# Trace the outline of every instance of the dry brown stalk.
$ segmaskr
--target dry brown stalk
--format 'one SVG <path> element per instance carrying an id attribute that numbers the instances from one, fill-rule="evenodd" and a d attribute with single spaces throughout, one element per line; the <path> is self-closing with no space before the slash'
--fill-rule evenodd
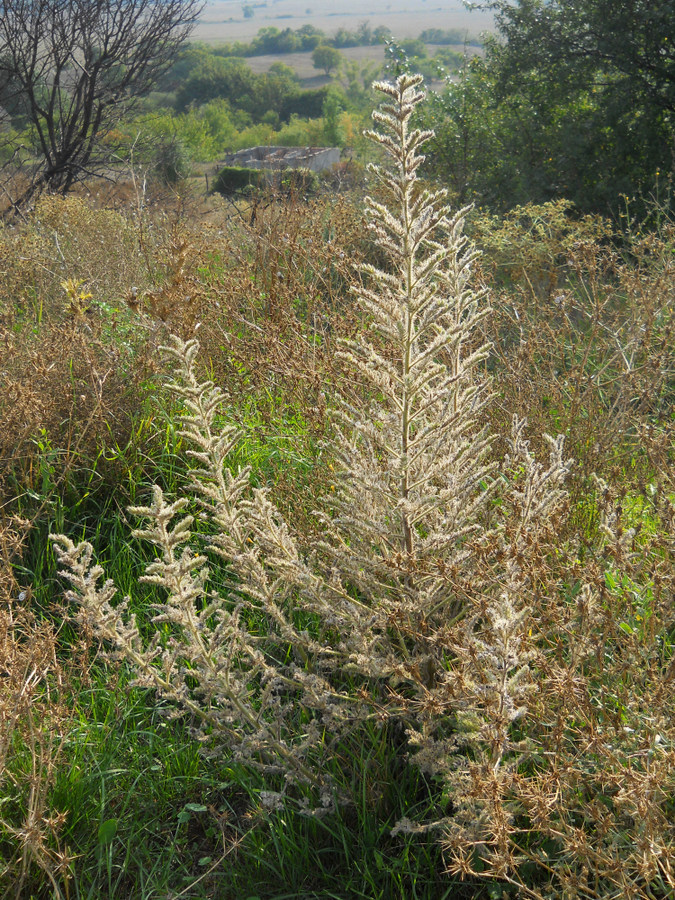
<path id="1" fill-rule="evenodd" d="M 28 591 L 19 592 L 10 565 L 20 550 L 27 522 L 6 519 L 0 520 L 0 788 L 3 798 L 0 832 L 4 841 L 14 848 L 13 855 L 4 857 L 0 871 L 0 886 L 4 886 L 7 897 L 22 898 L 29 875 L 37 867 L 52 886 L 54 898 L 67 898 L 73 858 L 61 837 L 66 815 L 50 807 L 50 791 L 62 759 L 70 714 L 63 697 L 67 693 L 66 674 L 56 658 L 56 635 L 49 623 L 39 623 L 30 613 Z"/>

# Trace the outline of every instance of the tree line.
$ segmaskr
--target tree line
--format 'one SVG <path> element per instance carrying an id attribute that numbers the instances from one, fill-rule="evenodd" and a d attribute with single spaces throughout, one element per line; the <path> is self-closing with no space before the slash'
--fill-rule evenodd
<path id="1" fill-rule="evenodd" d="M 485 57 L 474 56 L 463 68 L 458 79 L 433 98 L 425 122 L 436 131 L 426 171 L 448 183 L 462 201 L 473 200 L 500 210 L 521 204 L 567 198 L 580 210 L 619 216 L 626 203 L 642 203 L 651 196 L 672 205 L 672 182 L 675 171 L 675 18 L 672 0 L 634 0 L 630 3 L 602 0 L 489 0 L 480 5 L 495 14 L 496 33 L 485 37 Z"/>

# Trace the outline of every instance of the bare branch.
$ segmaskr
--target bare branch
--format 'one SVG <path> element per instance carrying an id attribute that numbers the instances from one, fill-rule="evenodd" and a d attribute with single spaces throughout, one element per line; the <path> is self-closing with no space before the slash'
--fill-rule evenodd
<path id="1" fill-rule="evenodd" d="M 32 126 L 36 144 L 31 153 L 39 157 L 32 167 L 29 185 L 14 205 L 23 206 L 44 188 L 65 193 L 77 181 L 101 165 L 104 159 L 99 138 L 127 113 L 136 100 L 148 92 L 172 62 L 178 50 L 190 34 L 201 9 L 201 0 L 6 0 L 0 3 L 0 102 L 12 115 Z"/>

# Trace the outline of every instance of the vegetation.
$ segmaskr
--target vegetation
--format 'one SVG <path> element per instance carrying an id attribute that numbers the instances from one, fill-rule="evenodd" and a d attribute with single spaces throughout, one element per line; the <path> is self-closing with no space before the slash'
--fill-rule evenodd
<path id="1" fill-rule="evenodd" d="M 226 195 L 232 195 L 245 191 L 250 188 L 260 186 L 264 183 L 265 174 L 262 170 L 243 167 L 235 167 L 229 166 L 221 169 L 216 179 L 213 183 L 212 189 L 216 192 Z"/>
<path id="2" fill-rule="evenodd" d="M 100 136 L 128 113 L 134 99 L 146 93 L 170 66 L 179 48 L 187 40 L 201 7 L 197 0 L 133 0 L 115 0 L 106 4 L 69 0 L 37 0 L 6 0 L 0 4 L 0 102 L 29 126 L 37 162 L 29 170 L 28 185 L 13 201 L 17 208 L 28 203 L 42 188 L 66 193 L 74 183 L 96 170 L 102 164 Z M 22 152 L 20 146 L 13 147 L 13 157 Z"/>
<path id="3" fill-rule="evenodd" d="M 150 177 L 172 184 L 188 178 L 196 165 L 223 159 L 227 153 L 258 144 L 339 146 L 357 158 L 368 152 L 361 138 L 374 102 L 370 85 L 381 68 L 374 61 L 361 64 L 344 58 L 337 47 L 378 44 L 391 39 L 390 33 L 363 24 L 356 34 L 338 33 L 332 38 L 307 25 L 296 32 L 265 27 L 251 45 L 221 45 L 187 44 L 165 64 L 157 58 L 141 72 L 130 65 L 116 69 L 113 56 L 99 59 L 96 66 L 77 70 L 80 82 L 74 82 L 67 53 L 68 29 L 63 27 L 64 48 L 42 46 L 41 72 L 34 71 L 35 91 L 24 93 L 20 45 L 8 31 L 4 39 L 15 48 L 17 60 L 5 53 L 5 68 L 0 80 L 0 104 L 3 120 L 0 136 L 0 159 L 3 195 L 13 200 L 15 210 L 50 181 L 50 189 L 57 189 L 57 178 L 62 179 L 64 191 L 79 178 L 98 172 L 108 178 L 124 178 L 132 167 L 140 179 Z M 401 52 L 407 52 L 410 65 L 424 74 L 428 83 L 460 68 L 465 55 L 447 44 L 458 35 L 435 31 L 428 36 L 441 42 L 432 56 L 421 39 L 402 42 Z M 330 85 L 308 87 L 284 61 L 286 53 L 305 51 L 305 76 L 317 49 L 325 60 L 320 67 L 332 76 Z M 244 57 L 259 53 L 276 54 L 278 58 L 265 73 L 254 73 Z M 88 39 L 93 44 L 106 38 L 95 30 L 107 24 L 92 20 Z M 63 4 L 59 14 L 79 17 L 77 4 Z M 39 15 L 47 14 L 49 4 L 30 7 L 39 27 Z M 55 123 L 66 114 L 70 125 L 63 130 Z M 73 52 L 85 58 L 88 51 L 84 45 Z M 110 65 L 115 77 L 103 76 Z M 176 33 L 177 44 L 186 32 Z M 133 38 L 129 28 L 123 38 Z"/>
<path id="4" fill-rule="evenodd" d="M 482 40 L 476 37 L 455 29 L 450 29 L 430 28 L 421 32 L 419 38 L 422 42 L 436 44 L 448 44 L 461 45 L 466 44 L 472 46 L 482 46 Z"/>
<path id="5" fill-rule="evenodd" d="M 314 67 L 318 69 L 323 69 L 326 75 L 330 75 L 332 71 L 338 68 L 341 60 L 341 55 L 338 50 L 328 45 L 319 44 L 314 50 L 312 56 Z"/>
<path id="6" fill-rule="evenodd" d="M 495 10 L 497 35 L 486 40 L 486 59 L 473 58 L 457 84 L 450 84 L 430 112 L 428 122 L 437 131 L 431 159 L 434 173 L 450 178 L 459 197 L 505 209 L 521 203 L 568 199 L 581 210 L 618 216 L 624 197 L 667 196 L 673 177 L 673 87 L 675 76 L 675 22 L 669 2 L 610 3 L 603 0 L 497 0 L 482 5 Z"/>
<path id="7" fill-rule="evenodd" d="M 248 44 L 237 42 L 220 46 L 216 51 L 225 56 L 281 55 L 298 52 L 311 52 L 320 44 L 337 48 L 381 44 L 392 37 L 390 30 L 382 26 L 372 29 L 365 20 L 356 32 L 349 32 L 341 27 L 332 37 L 310 24 L 306 24 L 296 30 L 286 28 L 281 30 L 273 26 L 261 28 L 253 41 Z M 464 39 L 460 35 L 459 44 Z"/>
<path id="8" fill-rule="evenodd" d="M 552 79 L 558 77 L 571 86 L 604 86 L 608 92 L 602 103 L 617 102 L 628 95 L 645 110 L 652 106 L 665 110 L 675 111 L 675 50 L 672 46 L 673 25 L 668 2 L 661 0 L 639 0 L 629 5 L 612 4 L 602 0 L 557 0 L 544 6 L 541 2 L 520 0 L 515 6 L 506 0 L 495 0 L 487 5 L 495 11 L 498 28 L 505 41 L 499 49 L 504 77 L 516 78 L 535 67 L 534 56 L 536 47 L 537 67 Z"/>
<path id="9" fill-rule="evenodd" d="M 666 4 L 489 0 L 498 20 L 484 58 L 456 50 L 462 36 L 436 29 L 404 42 L 365 23 L 331 38 L 313 28 L 261 30 L 252 45 L 188 46 L 170 57 L 137 59 L 148 80 L 129 83 L 135 110 L 111 100 L 133 71 L 133 57 L 73 48 L 79 20 L 34 45 L 45 55 L 33 90 L 10 53 L 21 50 L 11 23 L 38 22 L 50 4 L 1 4 L 0 100 L 6 219 L 0 224 L 0 894 L 15 898 L 669 898 L 675 894 L 675 223 L 672 202 L 673 19 Z M 259 170 L 221 168 L 224 151 L 262 144 L 329 144 L 350 152 L 318 179 L 312 172 L 264 179 Z M 41 131 L 61 141 L 80 97 L 100 85 L 101 119 L 59 176 L 42 173 Z M 339 72 L 327 87 L 309 90 L 281 59 L 257 76 L 243 58 L 254 54 L 329 51 Z M 366 149 L 360 129 L 371 109 L 373 69 L 345 61 L 338 48 L 387 41 L 385 98 Z M 125 183 L 88 180 L 85 190 L 70 190 L 101 159 Z M 195 160 L 214 164 L 208 196 L 190 178 Z M 78 15 L 96 33 L 99 11 L 58 4 L 58 13 Z M 423 104 L 422 81 L 456 73 Z M 191 16 L 167 29 L 167 41 L 182 42 Z M 372 161 L 369 198 L 355 156 Z"/>
<path id="10" fill-rule="evenodd" d="M 285 192 L 304 195 L 315 193 L 319 188 L 319 180 L 316 174 L 307 168 L 295 168 L 277 172 L 240 166 L 225 166 L 219 173 L 212 186 L 212 190 L 225 196 L 232 196 L 240 194 L 249 195 L 257 193 L 264 193 L 266 188 L 275 195 Z"/>
<path id="11" fill-rule="evenodd" d="M 438 139 L 411 126 L 420 109 L 420 79 L 406 76 L 380 87 L 388 104 L 377 114 L 372 195 L 268 193 L 263 202 L 191 199 L 190 189 L 149 196 L 138 182 L 116 192 L 117 210 L 93 198 L 45 196 L 23 218 L 0 228 L 0 642 L 0 885 L 7 896 L 24 897 L 452 897 L 669 898 L 675 889 L 673 672 L 674 388 L 673 328 L 675 228 L 667 206 L 652 204 L 646 219 L 580 216 L 568 200 L 520 207 L 501 217 L 482 209 L 449 211 L 444 192 L 422 181 L 421 149 Z M 218 98 L 183 114 L 195 129 L 223 111 Z M 48 534 L 54 532 L 70 588 L 67 609 Z M 101 584 L 94 554 L 113 582 Z"/>

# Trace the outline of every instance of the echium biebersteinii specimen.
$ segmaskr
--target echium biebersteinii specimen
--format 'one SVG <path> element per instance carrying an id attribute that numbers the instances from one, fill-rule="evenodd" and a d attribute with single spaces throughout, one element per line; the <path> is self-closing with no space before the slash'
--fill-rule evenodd
<path id="1" fill-rule="evenodd" d="M 523 422 L 515 422 L 500 509 L 512 524 L 487 527 L 489 502 L 496 496 L 489 440 L 480 418 L 490 395 L 480 370 L 488 352 L 477 327 L 489 310 L 484 294 L 471 288 L 472 251 L 462 233 L 464 210 L 450 216 L 445 192 L 424 190 L 418 180 L 422 146 L 431 134 L 410 128 L 413 112 L 423 98 L 420 76 L 402 75 L 394 84 L 376 83 L 387 100 L 373 118 L 380 129 L 370 134 L 389 157 L 390 165 L 372 167 L 381 200 L 368 199 L 370 227 L 384 264 L 364 267 L 355 296 L 364 317 L 364 332 L 340 351 L 359 385 L 351 400 L 337 399 L 334 451 L 338 476 L 320 515 L 324 537 L 311 551 L 301 546 L 264 490 L 250 490 L 248 470 L 231 471 L 227 459 L 238 438 L 235 428 L 216 426 L 216 415 L 226 397 L 221 389 L 195 375 L 198 342 L 173 339 L 167 350 L 177 370 L 168 387 L 183 401 L 180 427 L 194 464 L 186 491 L 205 527 L 192 534 L 187 497 L 169 503 L 155 486 L 151 505 L 131 510 L 147 521 L 137 535 L 155 544 L 159 554 L 142 579 L 158 586 L 155 622 L 164 626 L 149 643 L 144 640 L 126 601 L 115 605 L 113 584 L 99 585 L 102 570 L 92 564 L 92 546 L 53 536 L 81 621 L 134 669 L 138 681 L 174 702 L 177 713 L 189 711 L 207 748 L 218 744 L 246 763 L 324 788 L 321 802 L 330 802 L 322 761 L 342 732 L 364 716 L 395 717 L 404 723 L 419 766 L 446 779 L 456 793 L 466 788 L 466 808 L 455 798 L 455 823 L 462 833 L 461 847 L 492 846 L 508 862 L 509 815 L 502 802 L 521 748 L 511 740 L 512 726 L 526 711 L 531 654 L 527 646 L 528 578 L 522 565 L 537 529 L 563 497 L 560 485 L 567 471 L 560 440 L 552 441 L 549 468 L 536 464 L 523 437 Z"/>
<path id="2" fill-rule="evenodd" d="M 387 264 L 382 268 L 363 266 L 365 286 L 356 291 L 357 300 L 366 317 L 369 330 L 342 353 L 371 399 L 358 407 L 342 402 L 337 409 L 339 437 L 335 446 L 344 471 L 336 486 L 335 514 L 326 521 L 332 554 L 344 577 L 377 612 L 379 637 L 374 637 L 363 662 L 379 675 L 393 666 L 417 667 L 426 655 L 420 645 L 408 652 L 407 632 L 421 634 L 423 622 L 444 621 L 460 612 L 463 604 L 447 572 L 461 566 L 467 558 L 466 538 L 478 529 L 479 514 L 487 499 L 485 487 L 491 467 L 486 461 L 489 440 L 477 421 L 488 395 L 478 370 L 489 349 L 477 339 L 477 323 L 490 312 L 484 295 L 470 288 L 471 265 L 475 256 L 462 232 L 464 209 L 450 217 L 445 192 L 421 189 L 416 173 L 423 159 L 419 150 L 432 133 L 409 128 L 412 113 L 423 98 L 420 76 L 401 76 L 395 84 L 376 83 L 389 101 L 372 115 L 381 130 L 368 133 L 390 156 L 393 166 L 370 166 L 380 186 L 380 201 L 368 198 L 367 207 L 371 233 Z M 400 632 L 393 642 L 381 638 L 393 627 Z M 427 678 L 433 680 L 432 661 L 426 658 Z"/>

